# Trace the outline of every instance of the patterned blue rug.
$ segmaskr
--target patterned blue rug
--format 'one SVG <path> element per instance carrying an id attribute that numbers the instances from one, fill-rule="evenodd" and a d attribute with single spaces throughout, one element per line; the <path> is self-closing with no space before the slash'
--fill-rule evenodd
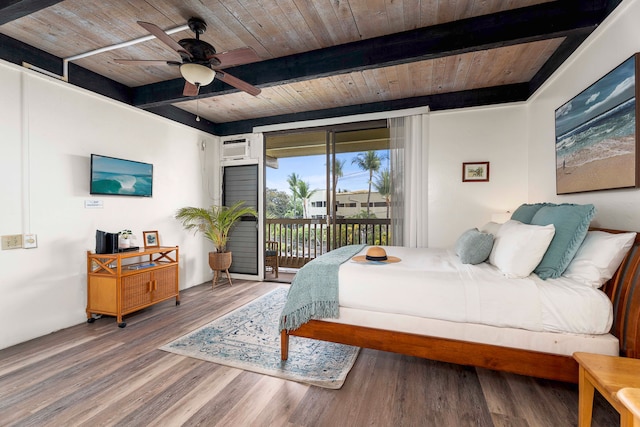
<path id="1" fill-rule="evenodd" d="M 263 374 L 332 389 L 339 389 L 343 384 L 349 371 L 354 365 L 360 349 L 356 347 L 296 337 L 290 337 L 288 361 L 280 361 L 280 335 L 278 331 L 279 317 L 285 302 L 288 289 L 284 287 L 275 289 L 267 294 L 160 348 L 162 350 Z"/>

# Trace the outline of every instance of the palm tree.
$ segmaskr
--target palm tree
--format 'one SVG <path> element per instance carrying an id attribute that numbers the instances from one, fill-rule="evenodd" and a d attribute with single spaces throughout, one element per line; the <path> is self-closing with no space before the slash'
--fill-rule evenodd
<path id="1" fill-rule="evenodd" d="M 307 203 L 309 198 L 318 191 L 317 189 L 311 190 L 308 182 L 298 181 L 297 193 L 303 203 L 303 218 L 307 218 Z"/>
<path id="2" fill-rule="evenodd" d="M 294 172 L 287 177 L 287 182 L 292 193 L 293 197 L 293 218 L 297 217 L 296 200 L 298 196 L 298 186 L 300 181 L 300 177 Z"/>
<path id="3" fill-rule="evenodd" d="M 343 168 L 346 161 L 346 160 L 335 159 L 335 164 L 333 174 L 333 188 L 337 193 L 337 187 L 339 178 L 343 177 Z"/>
<path id="4" fill-rule="evenodd" d="M 370 209 L 370 200 L 372 181 L 374 172 L 378 171 L 381 165 L 381 159 L 375 151 L 368 151 L 363 153 L 359 153 L 352 161 L 352 164 L 355 164 L 361 169 L 369 172 L 368 188 L 367 205 L 367 217 Z"/>
<path id="5" fill-rule="evenodd" d="M 388 168 L 381 170 L 376 176 L 376 180 L 372 183 L 377 192 L 385 199 L 386 207 L 386 217 L 389 218 L 391 191 L 390 172 Z"/>

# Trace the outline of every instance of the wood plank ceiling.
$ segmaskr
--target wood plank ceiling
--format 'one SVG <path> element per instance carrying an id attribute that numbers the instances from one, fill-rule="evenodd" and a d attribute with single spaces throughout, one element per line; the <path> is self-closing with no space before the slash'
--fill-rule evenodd
<path id="1" fill-rule="evenodd" d="M 259 55 L 260 61 L 227 69 L 229 73 L 262 89 L 256 98 L 217 80 L 201 89 L 197 98 L 182 95 L 184 83 L 177 66 L 119 65 L 113 59 L 155 59 L 180 61 L 178 54 L 156 39 L 69 62 L 68 82 L 219 135 L 247 132 L 257 125 L 429 105 L 432 110 L 526 100 L 621 1 L 484 0 L 258 0 L 94 0 L 13 0 L 0 5 L 0 58 L 19 64 L 26 62 L 61 76 L 65 58 L 146 36 L 148 32 L 135 22 L 141 20 L 153 23 L 166 30 L 183 25 L 194 15 L 207 21 L 208 29 L 201 37 L 221 52 L 249 46 Z M 170 35 L 173 39 L 192 38 L 194 34 L 187 30 Z M 196 123 L 195 113 L 204 119 Z"/>

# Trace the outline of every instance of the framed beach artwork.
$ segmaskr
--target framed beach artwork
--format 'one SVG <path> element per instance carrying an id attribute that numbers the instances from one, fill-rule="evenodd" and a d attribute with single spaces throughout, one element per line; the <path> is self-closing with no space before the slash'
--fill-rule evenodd
<path id="1" fill-rule="evenodd" d="M 558 194 L 566 194 L 591 191 L 638 187 L 638 153 L 636 127 L 638 111 L 636 104 L 636 92 L 639 88 L 636 83 L 639 54 L 636 54 L 627 60 L 555 111 L 556 190 Z"/>
<path id="2" fill-rule="evenodd" d="M 489 181 L 489 162 L 464 162 L 462 166 L 462 182 L 485 182 Z"/>

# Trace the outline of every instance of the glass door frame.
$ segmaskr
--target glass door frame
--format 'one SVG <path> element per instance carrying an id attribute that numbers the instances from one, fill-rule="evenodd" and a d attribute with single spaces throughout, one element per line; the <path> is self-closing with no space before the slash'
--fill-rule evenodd
<path id="1" fill-rule="evenodd" d="M 325 185 L 326 195 L 325 199 L 326 205 L 324 221 L 326 225 L 327 235 L 323 250 L 325 252 L 335 249 L 338 243 L 337 228 L 337 212 L 338 210 L 335 183 L 333 175 L 336 163 L 336 136 L 341 133 L 384 128 L 388 127 L 387 119 L 379 119 L 377 120 L 371 120 L 341 124 L 268 132 L 263 134 L 264 146 L 264 153 L 265 159 L 268 148 L 267 141 L 269 137 L 296 134 L 325 132 L 325 151 L 326 167 L 325 172 L 326 180 Z M 263 168 L 264 178 L 264 188 L 265 196 L 262 200 L 266 200 L 267 177 L 266 176 L 266 161 Z M 263 217 L 266 222 L 266 213 Z"/>
<path id="2" fill-rule="evenodd" d="M 388 126 L 386 118 L 381 120 L 374 120 L 337 125 L 327 126 L 326 131 L 326 139 L 327 143 L 326 152 L 326 207 L 327 237 L 325 250 L 328 252 L 338 247 L 338 226 L 337 222 L 338 218 L 337 181 L 334 176 L 336 168 L 337 140 L 337 135 L 341 133 L 382 128 L 387 128 Z"/>

